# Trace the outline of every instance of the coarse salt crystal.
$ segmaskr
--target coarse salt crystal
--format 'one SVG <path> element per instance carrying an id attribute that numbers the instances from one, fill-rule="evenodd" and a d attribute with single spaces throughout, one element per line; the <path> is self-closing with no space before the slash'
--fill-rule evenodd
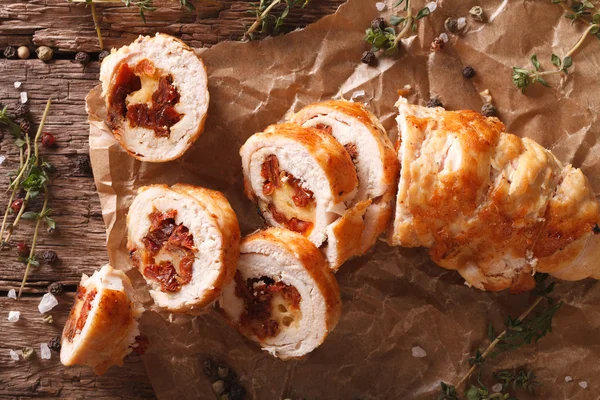
<path id="1" fill-rule="evenodd" d="M 412 348 L 412 356 L 416 358 L 421 358 L 426 357 L 427 354 L 425 350 L 419 346 L 416 346 Z"/>
<path id="2" fill-rule="evenodd" d="M 27 103 L 28 99 L 28 97 L 27 92 L 20 92 L 20 100 L 22 104 Z"/>
<path id="3" fill-rule="evenodd" d="M 0 165 L 4 164 L 3 163 L 6 159 L 6 157 L 2 155 L 0 155 Z"/>
<path id="4" fill-rule="evenodd" d="M 42 298 L 42 299 L 39 304 L 38 307 L 39 312 L 43 314 L 53 309 L 58 303 L 58 302 L 55 296 L 50 293 L 46 293 Z"/>
<path id="5" fill-rule="evenodd" d="M 383 11 L 386 7 L 386 3 L 384 2 L 377 2 L 375 5 L 378 11 Z"/>
<path id="6" fill-rule="evenodd" d="M 9 353 L 12 360 L 17 361 L 19 360 L 19 354 L 15 351 L 11 349 L 10 351 L 9 349 Z"/>
<path id="7" fill-rule="evenodd" d="M 502 391 L 503 385 L 500 383 L 498 383 L 492 386 L 492 391 L 495 393 L 500 393 Z"/>
<path id="8" fill-rule="evenodd" d="M 581 381 L 580 383 L 579 381 L 579 386 L 584 389 L 586 389 L 588 385 L 586 381 Z"/>
<path id="9" fill-rule="evenodd" d="M 439 37 L 443 42 L 447 43 L 449 39 L 448 35 L 445 33 L 441 33 Z"/>
<path id="10" fill-rule="evenodd" d="M 51 359 L 51 352 L 47 344 L 45 343 L 43 343 L 40 345 L 41 359 Z"/>
<path id="11" fill-rule="evenodd" d="M 433 1 L 428 3 L 427 2 L 426 7 L 430 10 L 428 11 L 433 12 L 435 11 L 437 7 L 437 3 Z"/>
<path id="12" fill-rule="evenodd" d="M 353 93 L 351 97 L 351 100 L 365 95 L 365 91 L 363 90 L 359 90 L 354 92 Z"/>
<path id="13" fill-rule="evenodd" d="M 20 316 L 20 312 L 18 311 L 9 311 L 8 320 L 10 322 L 16 322 L 19 320 Z"/>
<path id="14" fill-rule="evenodd" d="M 565 376 L 565 382 L 569 382 L 573 381 L 573 378 L 570 376 Z"/>
<path id="15" fill-rule="evenodd" d="M 457 27 L 459 30 L 463 29 L 466 25 L 466 19 L 465 17 L 461 17 L 457 19 Z"/>
<path id="16" fill-rule="evenodd" d="M 15 289 L 10 289 L 8 292 L 7 297 L 13 299 L 17 299 L 16 293 Z"/>
<path id="17" fill-rule="evenodd" d="M 15 82 L 14 83 L 14 87 L 17 89 L 21 87 L 21 82 L 17 81 Z"/>

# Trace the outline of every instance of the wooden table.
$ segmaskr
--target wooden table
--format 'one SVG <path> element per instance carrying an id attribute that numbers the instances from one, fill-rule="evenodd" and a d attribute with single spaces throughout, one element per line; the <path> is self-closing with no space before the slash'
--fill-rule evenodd
<path id="1" fill-rule="evenodd" d="M 0 398 L 20 397 L 105 398 L 153 398 L 154 394 L 140 356 L 133 354 L 128 357 L 123 368 L 113 368 L 99 378 L 88 368 L 65 368 L 60 364 L 58 353 L 53 352 L 50 360 L 40 360 L 40 345 L 54 336 L 60 336 L 82 273 L 90 274 L 107 262 L 104 225 L 92 175 L 75 167 L 78 158 L 88 156 L 88 128 L 84 100 L 88 91 L 98 83 L 99 63 L 94 61 L 84 67 L 72 61 L 75 51 L 93 52 L 91 60 L 97 60 L 98 44 L 89 7 L 60 0 L 0 0 L 0 47 L 28 45 L 33 56 L 27 60 L 9 60 L 0 57 L 0 103 L 12 108 L 19 100 L 19 91 L 27 91 L 33 122 L 38 123 L 48 97 L 54 100 L 44 130 L 57 136 L 56 149 L 42 149 L 42 156 L 58 169 L 51 187 L 51 205 L 58 229 L 52 235 L 42 230 L 36 251 L 40 256 L 46 250 L 53 249 L 58 253 L 59 261 L 56 265 L 43 264 L 32 269 L 22 298 L 18 302 L 5 296 L 10 288 L 18 289 L 24 273 L 24 264 L 18 262 L 15 245 L 19 241 L 31 241 L 34 224 L 30 220 L 18 225 L 10 248 L 0 252 Z M 247 1 L 193 1 L 197 11 L 181 10 L 173 1 L 157 0 L 158 10 L 147 14 L 147 24 L 141 21 L 135 9 L 119 5 L 99 5 L 97 9 L 106 48 L 127 44 L 140 34 L 152 34 L 158 30 L 180 37 L 193 47 L 208 47 L 224 40 L 239 40 L 253 17 L 246 12 L 250 7 Z M 293 11 L 287 19 L 288 28 L 303 26 L 335 11 L 343 0 L 314 0 L 303 11 Z M 3 214 L 7 201 L 8 173 L 18 167 L 18 152 L 8 134 L 0 142 L 0 155 L 7 157 L 0 167 L 0 203 Z M 65 284 L 65 294 L 58 296 L 59 305 L 49 313 L 55 318 L 52 324 L 44 323 L 37 307 L 49 284 L 57 281 Z M 35 58 L 34 48 L 43 45 L 53 47 L 57 59 L 46 64 Z M 32 360 L 12 361 L 8 349 L 16 350 L 32 346 L 38 355 Z M 18 323 L 7 322 L 9 310 L 21 311 L 21 317 Z M 38 201 L 29 205 L 32 210 L 41 208 Z M 23 83 L 19 90 L 14 87 L 16 81 Z"/>

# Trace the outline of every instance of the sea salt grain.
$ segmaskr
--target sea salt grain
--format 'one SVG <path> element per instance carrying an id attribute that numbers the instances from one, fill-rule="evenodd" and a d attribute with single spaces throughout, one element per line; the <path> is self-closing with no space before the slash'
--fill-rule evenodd
<path id="1" fill-rule="evenodd" d="M 502 391 L 503 385 L 500 383 L 498 383 L 492 386 L 492 391 L 495 393 L 500 393 Z"/>
<path id="2" fill-rule="evenodd" d="M 42 299 L 39 304 L 38 307 L 39 312 L 43 314 L 50 311 L 51 310 L 58 304 L 58 302 L 55 296 L 50 293 L 46 293 L 42 298 Z"/>
<path id="3" fill-rule="evenodd" d="M 565 382 L 569 382 L 573 381 L 573 378 L 570 376 L 565 376 Z"/>
<path id="4" fill-rule="evenodd" d="M 378 11 L 383 11 L 386 7 L 386 3 L 384 2 L 377 2 L 375 5 Z"/>
<path id="5" fill-rule="evenodd" d="M 426 4 L 426 7 L 430 10 L 428 11 L 433 12 L 435 11 L 437 7 L 437 3 L 435 2 L 430 2 Z"/>
<path id="6" fill-rule="evenodd" d="M 457 27 L 460 31 L 462 29 L 466 26 L 466 18 L 464 17 L 462 17 L 457 19 Z"/>
<path id="7" fill-rule="evenodd" d="M 3 163 L 6 159 L 6 157 L 2 155 L 0 155 L 0 165 L 4 164 Z"/>
<path id="8" fill-rule="evenodd" d="M 445 43 L 447 43 L 449 39 L 448 35 L 445 33 L 441 33 L 439 36 L 440 39 Z"/>
<path id="9" fill-rule="evenodd" d="M 20 100 L 22 104 L 27 103 L 28 99 L 28 97 L 27 92 L 21 92 L 20 95 Z"/>
<path id="10" fill-rule="evenodd" d="M 17 361 L 19 360 L 19 356 L 17 352 L 11 349 L 10 351 L 9 349 L 9 353 L 12 360 Z"/>
<path id="11" fill-rule="evenodd" d="M 17 90 L 18 89 L 21 87 L 21 82 L 17 81 L 15 83 L 14 81 L 14 86 Z"/>
<path id="12" fill-rule="evenodd" d="M 8 292 L 7 297 L 13 299 L 17 299 L 16 293 L 15 289 L 10 289 Z M 0 163 L 1 165 L 1 161 Z"/>
<path id="13" fill-rule="evenodd" d="M 579 386 L 584 389 L 586 389 L 588 385 L 586 381 L 581 381 L 580 383 L 579 381 Z"/>
<path id="14" fill-rule="evenodd" d="M 426 357 L 427 354 L 425 350 L 419 346 L 416 346 L 412 348 L 412 356 L 416 358 L 421 358 Z"/>
<path id="15" fill-rule="evenodd" d="M 10 322 L 16 322 L 19 320 L 20 316 L 20 312 L 18 311 L 9 311 L 8 320 Z"/>
<path id="16" fill-rule="evenodd" d="M 365 95 L 365 91 L 364 90 L 361 90 L 353 92 L 352 97 L 351 95 L 351 100 L 354 100 L 356 98 L 361 97 Z"/>
<path id="17" fill-rule="evenodd" d="M 41 359 L 51 359 L 51 352 L 47 344 L 45 343 L 43 343 L 40 345 L 40 349 L 41 355 L 40 354 Z"/>

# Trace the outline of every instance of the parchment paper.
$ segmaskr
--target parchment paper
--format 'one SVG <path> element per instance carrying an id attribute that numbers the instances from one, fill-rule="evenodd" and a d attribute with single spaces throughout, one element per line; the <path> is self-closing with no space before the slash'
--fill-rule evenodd
<path id="1" fill-rule="evenodd" d="M 509 132 L 533 138 L 554 151 L 560 159 L 583 168 L 596 192 L 600 194 L 600 124 L 597 120 L 600 98 L 598 87 L 600 72 L 599 42 L 591 37 L 576 56 L 572 72 L 564 78 L 550 78 L 553 90 L 533 85 L 524 96 L 511 84 L 511 66 L 526 66 L 533 52 L 550 69 L 550 53 L 565 54 L 585 27 L 563 18 L 562 8 L 547 1 L 480 1 L 490 21 L 484 24 L 468 20 L 464 34 L 451 36 L 443 51 L 430 53 L 431 40 L 444 31 L 443 22 L 449 16 L 466 17 L 475 0 L 439 0 L 436 12 L 419 22 L 418 35 L 405 41 L 399 57 L 381 59 L 377 69 L 360 63 L 361 54 L 368 47 L 362 39 L 371 19 L 378 15 L 374 0 L 350 0 L 335 13 L 304 29 L 278 38 L 249 43 L 224 42 L 201 53 L 209 71 L 210 108 L 205 132 L 181 160 L 164 164 L 147 164 L 129 157 L 110 136 L 101 120 L 104 112 L 95 91 L 88 98 L 91 126 L 90 141 L 92 165 L 106 224 L 110 259 L 115 268 L 130 268 L 125 245 L 125 215 L 137 188 L 150 183 L 189 183 L 223 191 L 236 211 L 244 234 L 263 225 L 253 206 L 243 195 L 239 148 L 249 136 L 306 104 L 340 95 L 349 98 L 359 89 L 367 94 L 354 100 L 367 103 L 395 139 L 394 107 L 398 90 L 408 84 L 414 89 L 408 100 L 422 104 L 433 95 L 439 96 L 447 109 L 481 109 L 480 90 L 489 89 Z M 438 267 L 429 261 L 425 250 L 393 248 L 380 242 L 371 254 L 348 262 L 336 275 L 342 292 L 343 312 L 339 324 L 323 345 L 303 360 L 285 362 L 272 358 L 224 323 L 214 311 L 196 318 L 147 312 L 142 320 L 142 331 L 152 342 L 144 358 L 156 395 L 162 399 L 213 399 L 209 381 L 202 375 L 202 361 L 213 356 L 233 367 L 253 399 L 303 398 L 308 399 L 434 399 L 441 380 L 456 383 L 469 367 L 466 360 L 476 348 L 486 346 L 486 323 L 492 320 L 499 332 L 507 315 L 518 316 L 533 299 L 530 294 L 486 293 L 466 287 L 458 274 Z M 600 287 L 595 280 L 559 283 L 557 293 L 566 303 L 555 319 L 554 332 L 536 344 L 492 361 L 495 369 L 525 366 L 534 370 L 544 385 L 539 392 L 542 399 L 598 399 L 600 395 Z M 460 75 L 464 65 L 474 66 L 478 75 L 469 81 Z M 428 356 L 414 359 L 411 347 L 420 345 Z M 587 390 L 577 384 L 586 380 Z M 575 380 L 565 382 L 567 374 Z"/>

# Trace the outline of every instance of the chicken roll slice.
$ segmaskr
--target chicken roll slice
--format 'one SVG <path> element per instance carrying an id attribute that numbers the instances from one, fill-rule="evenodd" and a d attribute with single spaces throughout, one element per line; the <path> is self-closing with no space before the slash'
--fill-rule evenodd
<path id="1" fill-rule="evenodd" d="M 393 227 L 390 237 L 392 244 L 410 247 L 428 246 L 433 261 L 446 268 L 458 270 L 469 284 L 484 290 L 500 290 L 508 288 L 515 292 L 531 289 L 535 283 L 532 275 L 537 271 L 550 273 L 562 279 L 581 279 L 589 276 L 598 277 L 600 264 L 590 261 L 598 254 L 595 228 L 600 220 L 598 204 L 589 183 L 581 171 L 569 165 L 565 166 L 550 152 L 532 140 L 505 133 L 505 126 L 495 118 L 486 118 L 472 111 L 448 111 L 409 105 L 402 97 L 398 103 L 399 111 L 398 122 L 401 142 L 398 155 L 401 163 L 401 172 Z"/>
<path id="2" fill-rule="evenodd" d="M 337 269 L 348 257 L 359 250 L 360 240 L 364 227 L 361 221 L 355 224 L 357 211 L 349 207 L 357 192 L 358 182 L 354 166 L 350 157 L 343 147 L 332 136 L 314 128 L 308 128 L 292 123 L 269 126 L 265 131 L 251 136 L 240 150 L 246 192 L 249 198 L 256 201 L 263 216 L 268 224 L 289 229 L 305 236 L 316 246 L 323 250 L 331 267 Z M 353 213 L 352 221 L 344 222 L 341 217 L 349 212 Z M 338 225 L 343 223 L 343 229 Z"/>
<path id="3" fill-rule="evenodd" d="M 278 358 L 285 359 L 301 357 L 312 351 L 320 345 L 337 324 L 341 310 L 340 292 L 336 281 L 319 250 L 301 234 L 279 228 L 269 228 L 246 237 L 242 242 L 240 259 L 234 282 L 227 286 L 218 302 L 219 307 L 228 320 L 247 337 L 260 344 L 262 348 Z"/>
<path id="4" fill-rule="evenodd" d="M 144 310 L 133 298 L 133 289 L 129 278 L 121 271 L 113 269 L 110 265 L 106 265 L 89 277 L 83 274 L 75 300 L 62 334 L 60 358 L 62 363 L 67 366 L 78 365 L 86 365 L 92 367 L 97 374 L 101 375 L 113 365 L 122 366 L 124 357 L 131 352 L 139 332 L 137 320 Z"/>
<path id="5" fill-rule="evenodd" d="M 320 129 L 332 135 L 347 151 L 355 165 L 359 183 L 357 194 L 353 200 L 352 205 L 368 200 L 373 201 L 368 206 L 364 215 L 364 223 L 365 227 L 360 242 L 360 253 L 365 253 L 374 245 L 376 240 L 387 228 L 391 219 L 399 169 L 399 163 L 394 148 L 385 131 L 376 117 L 361 104 L 342 100 L 331 100 L 307 106 L 292 117 L 291 121 L 309 127 Z"/>
<path id="6" fill-rule="evenodd" d="M 157 305 L 170 311 L 194 314 L 217 298 L 225 285 L 233 279 L 239 254 L 240 231 L 236 217 L 227 200 L 221 193 L 203 188 L 180 184 L 170 187 L 163 185 L 153 185 L 140 188 L 131 206 L 127 217 L 128 247 L 133 264 L 142 274 L 150 287 L 150 293 Z"/>
<path id="7" fill-rule="evenodd" d="M 104 59 L 101 66 L 100 77 L 102 84 L 102 95 L 105 101 L 107 112 L 107 122 L 114 136 L 127 152 L 139 160 L 154 162 L 164 162 L 180 157 L 200 135 L 204 127 L 209 101 L 206 70 L 202 61 L 191 48 L 172 36 L 157 33 L 155 37 L 141 36 L 130 45 L 121 48 Z"/>

